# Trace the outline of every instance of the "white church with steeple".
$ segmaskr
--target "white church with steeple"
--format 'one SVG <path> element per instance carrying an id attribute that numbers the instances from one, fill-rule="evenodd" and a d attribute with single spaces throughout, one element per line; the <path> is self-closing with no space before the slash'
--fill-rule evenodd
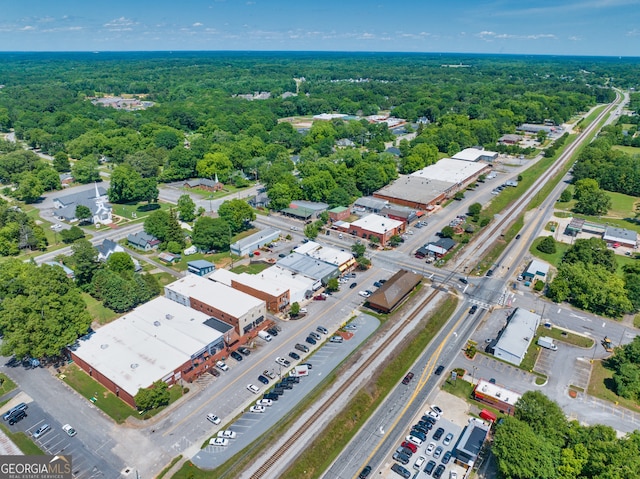
<path id="1" fill-rule="evenodd" d="M 55 214 L 60 220 L 71 222 L 77 221 L 76 214 L 76 207 L 79 205 L 87 206 L 91 211 L 92 215 L 91 222 L 95 225 L 105 225 L 113 223 L 112 214 L 112 208 L 108 201 L 107 191 L 94 182 L 94 188 L 75 193 L 54 199 L 54 205 L 56 209 Z"/>

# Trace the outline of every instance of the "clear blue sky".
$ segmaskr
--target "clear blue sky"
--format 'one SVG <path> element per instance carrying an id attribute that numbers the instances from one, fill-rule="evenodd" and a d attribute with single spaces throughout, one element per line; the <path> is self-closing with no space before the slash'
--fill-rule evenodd
<path id="1" fill-rule="evenodd" d="M 578 55 L 640 56 L 640 0 L 493 0 L 173 0 L 13 0 L 0 7 L 0 51 L 259 50 L 455 52 Z"/>

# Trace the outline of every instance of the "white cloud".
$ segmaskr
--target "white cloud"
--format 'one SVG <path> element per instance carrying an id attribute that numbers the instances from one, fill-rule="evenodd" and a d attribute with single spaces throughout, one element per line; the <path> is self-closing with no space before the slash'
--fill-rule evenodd
<path id="1" fill-rule="evenodd" d="M 133 27 L 138 25 L 139 23 L 125 17 L 120 17 L 104 24 L 103 26 L 107 29 L 111 31 L 129 31 L 133 30 Z"/>
<path id="2" fill-rule="evenodd" d="M 626 33 L 627 36 L 640 36 L 640 30 L 636 28 L 636 29 L 631 30 Z"/>
<path id="3" fill-rule="evenodd" d="M 569 40 L 574 41 L 578 41 L 582 40 L 582 37 L 578 36 L 574 36 L 576 35 L 568 37 Z"/>
<path id="4" fill-rule="evenodd" d="M 203 26 L 203 24 L 199 22 L 194 23 L 192 26 L 195 27 L 199 27 Z"/>
<path id="5" fill-rule="evenodd" d="M 19 30 L 24 31 L 31 31 L 36 29 L 36 27 L 29 25 L 27 25 L 19 29 Z"/>
<path id="6" fill-rule="evenodd" d="M 491 31 L 482 31 L 475 35 L 483 40 L 487 41 L 491 41 L 499 39 L 521 39 L 528 40 L 551 39 L 557 39 L 557 36 L 553 34 L 538 34 L 520 35 L 504 33 L 498 33 Z"/>

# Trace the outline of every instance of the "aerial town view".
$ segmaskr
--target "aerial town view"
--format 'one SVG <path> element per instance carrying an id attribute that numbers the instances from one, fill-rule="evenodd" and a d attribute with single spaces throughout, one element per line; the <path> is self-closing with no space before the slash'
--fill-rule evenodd
<path id="1" fill-rule="evenodd" d="M 0 32 L 0 479 L 398 479 L 640 479 L 640 5 L 640 0 L 541 1 L 534 4 L 462 0 L 458 2 L 325 2 L 194 0 L 179 6 L 168 1 L 96 2 L 26 0 L 3 7 Z"/>

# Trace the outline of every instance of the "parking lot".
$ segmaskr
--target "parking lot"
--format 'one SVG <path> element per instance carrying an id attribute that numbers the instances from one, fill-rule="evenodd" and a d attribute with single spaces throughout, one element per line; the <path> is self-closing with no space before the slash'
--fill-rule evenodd
<path id="1" fill-rule="evenodd" d="M 303 356 L 301 362 L 313 364 L 309 376 L 300 378 L 299 384 L 292 384 L 292 388 L 287 390 L 262 413 L 252 413 L 247 410 L 237 419 L 230 424 L 213 427 L 203 413 L 200 422 L 209 430 L 212 435 L 222 428 L 230 429 L 237 433 L 237 438 L 231 440 L 228 446 L 216 446 L 208 445 L 191 459 L 199 468 L 210 469 L 217 467 L 244 448 L 254 440 L 285 417 L 293 408 L 355 349 L 379 327 L 379 319 L 368 315 L 362 314 L 351 322 L 356 327 L 351 338 L 341 343 L 335 343 L 327 342 L 310 356 Z M 268 386 L 263 386 L 259 394 L 252 396 L 256 400 L 262 398 L 262 394 L 272 387 L 281 378 L 275 378 Z M 264 364 L 265 368 L 274 368 L 278 376 L 283 375 L 282 371 L 275 362 Z"/>
<path id="2" fill-rule="evenodd" d="M 429 478 L 433 477 L 438 466 L 441 465 L 445 468 L 440 477 L 444 479 L 449 479 L 451 471 L 457 473 L 459 478 L 464 477 L 465 470 L 460 466 L 454 464 L 454 458 L 446 459 L 447 453 L 452 454 L 455 446 L 460 437 L 468 419 L 468 407 L 465 402 L 440 390 L 435 399 L 435 405 L 442 405 L 443 413 L 426 435 L 426 439 L 416 448 L 416 452 L 412 454 L 406 464 L 393 460 L 392 456 L 395 451 L 390 451 L 388 461 L 380 468 L 385 477 L 402 477 L 391 469 L 394 463 L 400 464 L 411 473 L 412 479 Z M 418 424 L 432 409 L 428 404 L 424 410 L 413 418 L 412 424 Z M 406 441 L 406 437 L 396 445 L 399 447 Z M 438 440 L 434 437 L 440 428 L 442 429 L 438 435 Z M 447 441 L 447 434 L 453 435 L 451 439 Z M 405 434 L 411 434 L 408 429 Z M 421 467 L 416 467 L 416 461 Z"/>

